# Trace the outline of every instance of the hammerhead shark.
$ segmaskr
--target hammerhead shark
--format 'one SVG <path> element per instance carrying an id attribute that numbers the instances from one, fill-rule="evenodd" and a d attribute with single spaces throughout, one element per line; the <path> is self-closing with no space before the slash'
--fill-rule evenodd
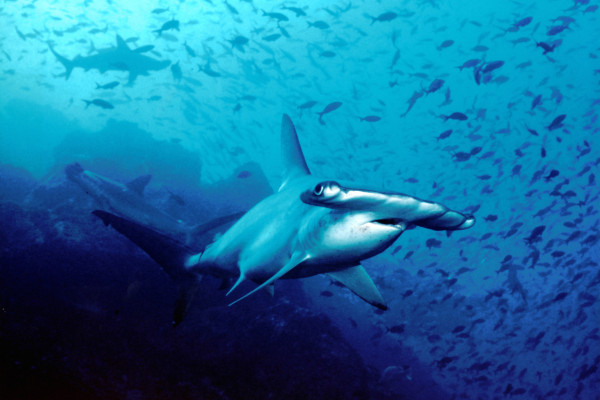
<path id="1" fill-rule="evenodd" d="M 383 310 L 387 309 L 385 301 L 360 262 L 382 252 L 392 245 L 410 225 L 431 229 L 452 231 L 470 228 L 475 222 L 475 217 L 451 210 L 440 204 L 399 193 L 389 193 L 363 189 L 316 177 L 310 172 L 300 146 L 295 128 L 288 115 L 282 117 L 281 146 L 283 161 L 283 179 L 278 191 L 260 201 L 211 243 L 198 252 L 168 237 L 132 221 L 98 210 L 93 213 L 139 246 L 164 268 L 166 272 L 180 284 L 180 294 L 175 307 L 174 324 L 180 323 L 186 314 L 203 275 L 208 274 L 226 280 L 237 277 L 236 281 L 227 294 L 231 294 L 242 282 L 249 280 L 259 284 L 256 288 L 233 302 L 230 306 L 263 288 L 272 292 L 276 280 L 302 278 L 320 274 L 327 274 L 370 304 Z"/>
<path id="2" fill-rule="evenodd" d="M 81 68 L 87 71 L 92 69 L 96 69 L 102 73 L 110 70 L 119 71 L 129 71 L 129 84 L 133 83 L 139 75 L 148 75 L 150 71 L 156 71 L 164 69 L 170 65 L 170 61 L 166 60 L 158 60 L 142 54 L 146 46 L 142 46 L 139 50 L 129 48 L 127 44 L 120 35 L 116 35 L 116 47 L 105 48 L 96 50 L 96 53 L 89 56 L 84 56 L 78 55 L 74 59 L 70 60 L 56 52 L 52 46 L 49 46 L 50 50 L 58 60 L 66 67 L 65 78 L 69 78 L 74 68 Z"/>

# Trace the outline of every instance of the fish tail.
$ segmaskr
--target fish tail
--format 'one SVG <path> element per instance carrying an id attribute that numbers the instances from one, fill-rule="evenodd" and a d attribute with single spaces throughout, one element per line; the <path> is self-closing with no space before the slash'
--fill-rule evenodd
<path id="1" fill-rule="evenodd" d="M 72 60 L 69 60 L 65 57 L 59 54 L 54 50 L 52 46 L 49 45 L 49 48 L 51 52 L 52 52 L 59 62 L 63 64 L 66 69 L 65 74 L 65 79 L 68 79 L 74 67 L 74 64 Z"/>
<path id="2" fill-rule="evenodd" d="M 188 270 L 190 264 L 198 255 L 184 244 L 142 225 L 103 211 L 96 210 L 91 213 L 101 219 L 106 226 L 111 226 L 134 243 L 144 251 L 162 267 L 165 272 L 179 284 L 179 294 L 175 306 L 173 325 L 179 324 L 184 318 L 187 313 L 195 295 L 199 288 L 200 279 Z"/>
<path id="3" fill-rule="evenodd" d="M 92 102 L 92 101 L 87 100 L 83 99 L 81 100 L 84 101 L 86 104 L 86 110 Z"/>

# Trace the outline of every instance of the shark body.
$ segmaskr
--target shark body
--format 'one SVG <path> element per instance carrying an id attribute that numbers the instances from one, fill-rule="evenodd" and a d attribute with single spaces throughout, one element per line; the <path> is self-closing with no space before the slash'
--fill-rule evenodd
<path id="1" fill-rule="evenodd" d="M 458 230 L 470 228 L 475 222 L 474 217 L 451 210 L 440 204 L 397 193 L 387 193 L 344 186 L 337 182 L 316 177 L 310 173 L 301 149 L 295 129 L 290 118 L 284 114 L 282 121 L 281 141 L 284 167 L 283 182 L 278 191 L 259 202 L 213 242 L 199 252 L 180 245 L 138 224 L 101 211 L 95 211 L 94 214 L 136 243 L 161 265 L 174 278 L 180 281 L 181 293 L 176 306 L 174 322 L 178 324 L 183 319 L 198 287 L 197 283 L 203 275 L 208 274 L 226 279 L 237 277 L 237 281 L 229 291 L 228 296 L 242 281 L 251 280 L 258 284 L 256 288 L 231 304 L 240 300 L 265 287 L 272 291 L 275 280 L 302 278 L 325 273 L 347 287 L 364 300 L 381 309 L 387 308 L 380 293 L 360 262 L 389 248 L 411 224 L 435 230 Z"/>
<path id="2" fill-rule="evenodd" d="M 116 35 L 116 46 L 96 50 L 96 53 L 89 56 L 83 56 L 79 55 L 70 60 L 56 52 L 51 45 L 50 50 L 58 60 L 66 67 L 65 78 L 69 78 L 74 68 L 81 68 L 86 71 L 96 69 L 102 73 L 109 71 L 125 71 L 129 72 L 129 84 L 133 83 L 139 75 L 147 75 L 152 71 L 156 71 L 164 69 L 170 65 L 170 61 L 166 60 L 159 60 L 143 55 L 143 51 L 138 51 L 130 49 L 127 44 L 120 35 Z"/>

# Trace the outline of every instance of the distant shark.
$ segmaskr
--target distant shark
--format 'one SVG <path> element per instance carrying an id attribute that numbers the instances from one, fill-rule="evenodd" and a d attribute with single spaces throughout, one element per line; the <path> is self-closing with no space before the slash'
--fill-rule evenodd
<path id="1" fill-rule="evenodd" d="M 228 295 L 243 281 L 249 280 L 259 284 L 256 288 L 230 304 L 231 305 L 264 288 L 272 292 L 276 280 L 308 277 L 319 274 L 327 274 L 352 291 L 365 301 L 381 309 L 387 309 L 385 301 L 362 265 L 361 261 L 383 252 L 410 226 L 414 225 L 434 230 L 460 230 L 470 228 L 475 222 L 474 217 L 450 210 L 443 205 L 398 193 L 388 193 L 345 186 L 335 181 L 317 178 L 310 173 L 303 154 L 291 119 L 285 114 L 282 119 L 281 142 L 284 168 L 282 183 L 278 191 L 258 203 L 215 240 L 199 252 L 140 224 L 98 209 L 93 213 L 135 243 L 161 265 L 166 272 L 180 284 L 180 295 L 175 307 L 174 325 L 182 321 L 199 286 L 200 279 L 206 274 L 225 279 L 237 276 L 237 282 L 229 289 Z"/>
<path id="2" fill-rule="evenodd" d="M 85 56 L 78 55 L 74 59 L 70 60 L 57 53 L 51 45 L 49 47 L 54 56 L 66 67 L 65 78 L 68 79 L 71 73 L 74 68 L 81 68 L 87 71 L 92 69 L 96 69 L 102 73 L 110 70 L 119 71 L 129 71 L 129 83 L 132 84 L 139 75 L 148 75 L 150 71 L 156 71 L 164 69 L 170 65 L 170 61 L 166 60 L 159 60 L 146 56 L 141 53 L 148 47 L 144 46 L 140 47 L 140 50 L 130 49 L 121 36 L 116 35 L 116 47 L 112 47 L 96 50 L 96 54 Z"/>
<path id="3" fill-rule="evenodd" d="M 125 184 L 85 169 L 78 163 L 72 163 L 65 168 L 66 176 L 75 183 L 87 194 L 96 200 L 97 206 L 123 217 L 134 220 L 167 234 L 176 235 L 191 229 L 182 222 L 167 214 L 148 203 L 144 197 L 144 191 L 151 179 L 152 175 L 143 175 Z"/>

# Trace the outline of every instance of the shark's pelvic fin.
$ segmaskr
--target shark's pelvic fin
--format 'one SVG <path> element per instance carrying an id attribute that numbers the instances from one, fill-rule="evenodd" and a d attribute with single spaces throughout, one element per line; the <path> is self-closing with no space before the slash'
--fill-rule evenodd
<path id="1" fill-rule="evenodd" d="M 272 283 L 265 288 L 271 296 L 272 297 L 274 296 L 275 292 L 275 287 L 274 283 Z"/>
<path id="2" fill-rule="evenodd" d="M 290 118 L 287 114 L 284 114 L 282 118 L 281 135 L 281 146 L 282 160 L 284 168 L 283 174 L 282 183 L 279 189 L 281 191 L 284 186 L 290 181 L 299 176 L 310 175 L 310 171 L 306 163 L 298 138 L 295 128 Z"/>
<path id="3" fill-rule="evenodd" d="M 295 267 L 304 261 L 310 258 L 310 256 L 304 253 L 299 252 L 295 252 L 290 259 L 287 264 L 282 267 L 277 273 L 253 290 L 248 293 L 235 301 L 228 305 L 231 306 L 256 292 L 265 287 L 267 287 L 273 283 Z"/>
<path id="4" fill-rule="evenodd" d="M 137 193 L 138 195 L 143 196 L 144 191 L 146 187 L 150 181 L 152 177 L 152 175 L 148 174 L 149 175 L 144 175 L 134 179 L 126 184 L 127 188 Z"/>
<path id="5" fill-rule="evenodd" d="M 245 277 L 241 272 L 240 275 L 238 279 L 227 293 L 226 296 L 229 296 L 234 290 L 240 284 L 245 280 Z"/>
<path id="6" fill-rule="evenodd" d="M 370 277 L 361 265 L 351 267 L 337 271 L 328 273 L 329 276 L 345 286 L 361 298 L 370 304 L 382 310 L 387 310 L 387 306 L 382 296 Z"/>

